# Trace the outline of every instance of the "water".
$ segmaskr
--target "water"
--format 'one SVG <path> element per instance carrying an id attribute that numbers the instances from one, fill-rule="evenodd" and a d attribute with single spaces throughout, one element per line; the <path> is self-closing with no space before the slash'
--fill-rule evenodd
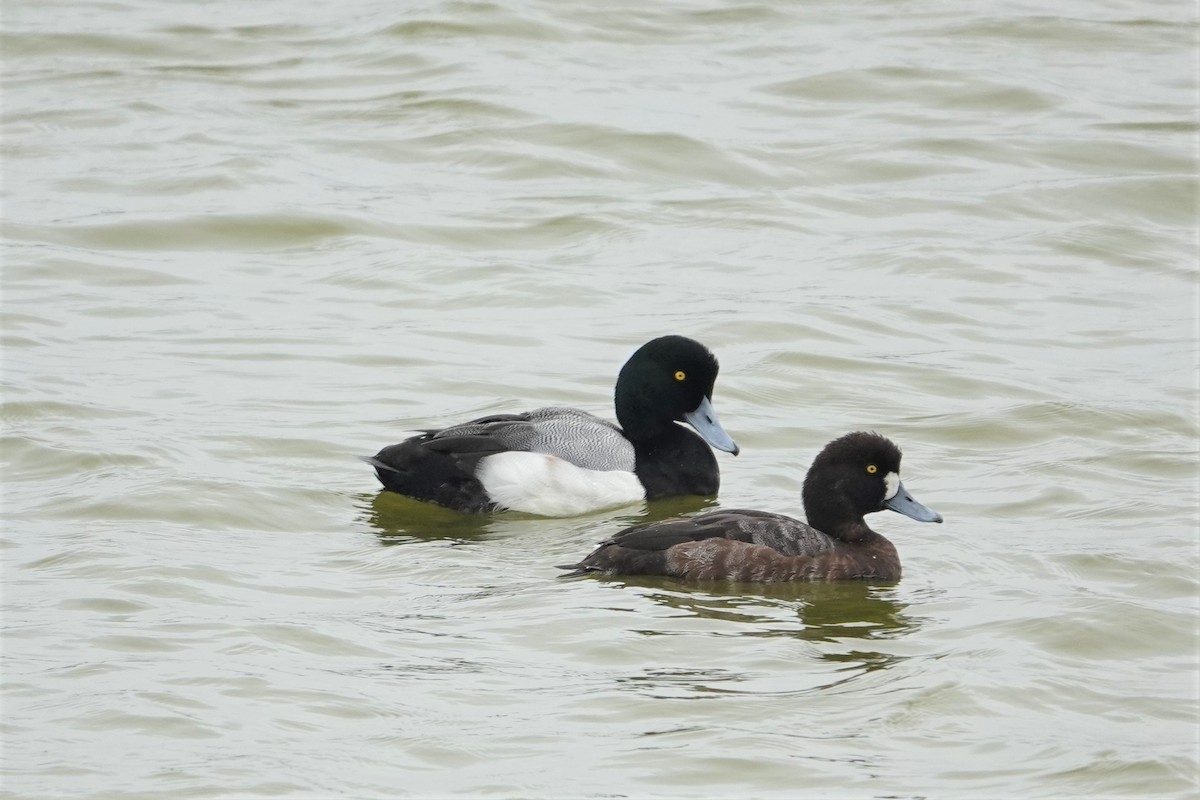
<path id="1" fill-rule="evenodd" d="M 1197 786 L 1197 115 L 1195 9 L 1179 3 L 731 3 L 84 3 L 9 3 L 4 18 L 4 789 L 11 797 L 796 797 L 1194 796 Z M 700 338 L 722 359 L 715 406 L 744 453 L 722 457 L 722 504 L 799 514 L 802 472 L 823 443 L 854 428 L 879 429 L 905 449 L 905 485 L 948 521 L 924 527 L 889 513 L 871 519 L 899 548 L 906 576 L 893 586 L 690 587 L 664 580 L 558 580 L 558 571 L 623 524 L 702 509 L 705 501 L 670 501 L 566 520 L 464 517 L 378 493 L 362 455 L 422 427 L 543 404 L 573 404 L 609 417 L 616 369 L 642 341 L 672 331 Z"/>

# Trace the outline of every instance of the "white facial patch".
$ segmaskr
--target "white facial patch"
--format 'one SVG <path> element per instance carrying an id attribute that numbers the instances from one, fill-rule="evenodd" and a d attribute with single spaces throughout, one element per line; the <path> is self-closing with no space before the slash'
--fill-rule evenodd
<path id="1" fill-rule="evenodd" d="M 645 500 L 645 490 L 634 473 L 619 470 L 607 471 L 583 469 L 555 456 L 538 453 L 515 451 L 489 456 L 480 461 L 476 474 L 490 499 L 505 508 L 545 516 L 570 516 L 624 505 Z"/>
<path id="2" fill-rule="evenodd" d="M 884 477 L 885 489 L 884 501 L 890 501 L 897 493 L 900 486 L 900 478 L 897 472 L 890 472 Z"/>

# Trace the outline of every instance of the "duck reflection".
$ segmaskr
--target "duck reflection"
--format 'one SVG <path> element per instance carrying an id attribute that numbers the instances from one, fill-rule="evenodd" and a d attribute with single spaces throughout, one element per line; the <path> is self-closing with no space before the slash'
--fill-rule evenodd
<path id="1" fill-rule="evenodd" d="M 677 496 L 653 501 L 612 511 L 606 516 L 592 515 L 596 519 L 601 520 L 603 524 L 597 527 L 596 542 L 609 537 L 614 526 L 624 527 L 653 522 L 680 516 L 687 516 L 718 506 L 716 497 L 696 496 Z"/>
<path id="2" fill-rule="evenodd" d="M 859 582 L 754 584 L 749 594 L 745 584 L 731 583 L 717 585 L 702 592 L 678 588 L 679 584 L 669 579 L 643 579 L 626 583 L 647 587 L 642 595 L 659 604 L 705 618 L 750 623 L 751 627 L 737 634 L 747 636 L 791 636 L 814 642 L 833 642 L 855 639 L 895 638 L 916 629 L 916 622 L 903 612 L 907 604 L 897 600 L 892 586 Z M 798 629 L 790 625 L 778 627 L 782 607 L 794 607 L 801 624 Z"/>
<path id="3" fill-rule="evenodd" d="M 713 632 L 711 636 L 790 638 L 806 641 L 817 660 L 832 665 L 832 669 L 798 670 L 783 681 L 790 687 L 781 690 L 779 675 L 699 665 L 672 669 L 656 667 L 616 679 L 618 683 L 656 697 L 695 698 L 717 694 L 783 694 L 833 691 L 849 685 L 867 675 L 899 664 L 907 657 L 871 647 L 870 642 L 902 637 L 917 629 L 918 622 L 904 612 L 907 604 L 897 599 L 893 586 L 852 582 L 825 584 L 809 583 L 754 585 L 749 595 L 745 584 L 728 583 L 727 588 L 683 589 L 668 579 L 642 579 L 625 582 L 629 588 L 640 588 L 643 597 L 688 616 L 737 623 L 735 632 Z M 648 636 L 678 635 L 682 632 L 660 625 L 655 628 L 642 627 L 639 632 Z M 792 619 L 793 612 L 800 621 L 798 628 Z"/>
<path id="4" fill-rule="evenodd" d="M 650 522 L 704 510 L 717 504 L 715 498 L 699 496 L 674 497 L 568 520 L 542 517 L 516 512 L 503 512 L 496 514 L 461 513 L 430 503 L 418 501 L 393 492 L 382 491 L 375 494 L 359 494 L 354 499 L 362 518 L 384 545 L 397 545 L 417 541 L 442 540 L 461 542 L 480 541 L 497 532 L 507 531 L 514 525 L 522 522 L 551 523 L 572 528 L 593 527 L 598 531 Z M 596 533 L 595 540 L 603 539 L 603 533 Z"/>
<path id="5" fill-rule="evenodd" d="M 397 545 L 416 541 L 443 540 L 464 542 L 481 540 L 487 533 L 490 519 L 487 515 L 459 513 L 430 503 L 420 502 L 392 492 L 380 492 L 373 495 L 361 494 L 354 499 L 361 517 L 384 545 Z"/>

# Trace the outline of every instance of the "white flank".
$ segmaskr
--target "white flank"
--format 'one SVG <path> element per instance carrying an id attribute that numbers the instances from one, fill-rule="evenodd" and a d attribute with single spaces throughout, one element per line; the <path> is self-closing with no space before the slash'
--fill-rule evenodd
<path id="1" fill-rule="evenodd" d="M 895 472 L 889 472 L 884 479 L 886 489 L 884 499 L 885 502 L 892 499 L 898 492 L 900 484 L 900 476 Z"/>
<path id="2" fill-rule="evenodd" d="M 529 452 L 507 452 L 483 458 L 475 473 L 490 498 L 505 508 L 545 516 L 571 516 L 597 510 L 625 505 L 644 500 L 644 488 L 633 473 L 622 471 L 600 471 L 583 469 L 555 456 Z"/>

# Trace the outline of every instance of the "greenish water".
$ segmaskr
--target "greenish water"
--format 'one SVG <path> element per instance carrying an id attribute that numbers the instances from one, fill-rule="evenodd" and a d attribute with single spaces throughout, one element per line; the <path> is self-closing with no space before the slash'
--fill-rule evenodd
<path id="1" fill-rule="evenodd" d="M 1198 748 L 1197 111 L 1195 8 L 1146 0 L 1053 6 L 925 3 L 526 3 L 170 4 L 16 2 L 4 8 L 3 85 L 3 788 L 10 797 L 1194 797 Z M 906 577 L 890 586 L 690 586 L 659 580 L 559 580 L 557 571 L 623 525 L 713 505 L 693 498 L 563 520 L 464 517 L 378 492 L 371 471 L 354 459 L 421 428 L 492 412 L 568 403 L 610 417 L 615 371 L 642 341 L 670 331 L 695 336 L 722 360 L 714 404 L 743 455 L 722 455 L 722 505 L 802 514 L 799 489 L 807 464 L 825 442 L 851 429 L 878 429 L 905 449 L 905 484 L 947 520 L 927 527 L 890 514 L 871 521 L 898 545 Z"/>

